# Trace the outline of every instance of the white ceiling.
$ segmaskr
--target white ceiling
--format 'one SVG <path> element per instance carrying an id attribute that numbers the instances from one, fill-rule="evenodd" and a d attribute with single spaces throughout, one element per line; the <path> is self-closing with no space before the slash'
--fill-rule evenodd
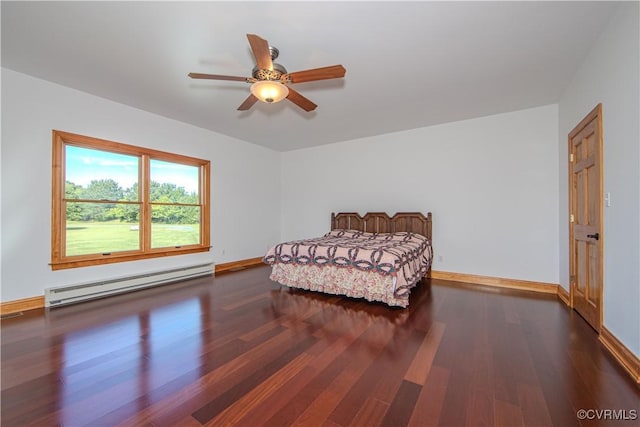
<path id="1" fill-rule="evenodd" d="M 285 151 L 555 103 L 608 20 L 616 3 L 604 2 L 246 2 L 2 2 L 2 66 L 115 101 L 276 150 Z M 196 80 L 187 78 L 189 72 L 249 76 L 254 63 L 246 36 L 247 32 L 260 35 L 281 51 L 277 61 L 291 72 L 342 63 L 348 71 L 344 79 L 295 84 L 294 88 L 320 106 L 309 114 L 287 101 L 272 105 L 258 103 L 246 113 L 235 110 L 249 94 L 249 84 L 243 82 Z"/>

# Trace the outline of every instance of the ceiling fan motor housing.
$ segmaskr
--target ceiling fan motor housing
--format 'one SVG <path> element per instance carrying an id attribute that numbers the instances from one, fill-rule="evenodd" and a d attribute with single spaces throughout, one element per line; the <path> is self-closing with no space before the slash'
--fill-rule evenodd
<path id="1" fill-rule="evenodd" d="M 273 81 L 280 80 L 283 75 L 287 74 L 287 70 L 281 64 L 273 63 L 273 70 L 265 69 L 261 69 L 256 66 L 252 71 L 252 75 L 255 79 L 260 80 L 269 80 Z"/>

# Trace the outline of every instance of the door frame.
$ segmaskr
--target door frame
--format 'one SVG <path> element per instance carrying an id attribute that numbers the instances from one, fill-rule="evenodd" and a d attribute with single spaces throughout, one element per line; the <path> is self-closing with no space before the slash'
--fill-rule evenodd
<path id="1" fill-rule="evenodd" d="M 602 111 L 602 103 L 598 103 L 574 128 L 568 135 L 568 141 L 567 145 L 568 149 L 568 165 L 569 235 L 569 275 L 570 279 L 569 288 L 570 293 L 569 297 L 570 307 L 574 310 L 574 294 L 576 285 L 575 278 L 575 270 L 576 266 L 574 240 L 574 223 L 573 219 L 575 202 L 572 189 L 574 182 L 572 151 L 572 139 L 585 127 L 595 119 L 597 123 L 598 134 L 597 135 L 596 150 L 598 150 L 598 206 L 597 206 L 599 217 L 598 232 L 600 236 L 600 241 L 598 245 L 598 249 L 599 265 L 598 264 L 599 301 L 598 326 L 596 330 L 600 334 L 603 325 L 604 289 L 604 205 L 603 200 L 604 194 L 603 175 L 603 134 Z"/>

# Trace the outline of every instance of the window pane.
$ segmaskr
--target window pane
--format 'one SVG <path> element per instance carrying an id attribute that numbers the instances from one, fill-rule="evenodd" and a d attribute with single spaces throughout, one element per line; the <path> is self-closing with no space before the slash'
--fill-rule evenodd
<path id="1" fill-rule="evenodd" d="M 154 205 L 152 209 L 151 244 L 152 248 L 171 247 L 200 244 L 200 207 L 194 206 Z"/>
<path id="2" fill-rule="evenodd" d="M 151 180 L 150 193 L 150 200 L 153 202 L 172 203 L 199 204 L 198 194 L 199 190 L 199 168 L 195 166 L 190 166 L 182 164 L 151 159 L 150 162 L 150 176 Z"/>
<path id="3" fill-rule="evenodd" d="M 136 156 L 119 154 L 69 145 L 65 145 L 65 199 L 113 200 L 125 200 L 138 201 L 138 180 L 139 158 Z"/>
<path id="4" fill-rule="evenodd" d="M 139 223 L 134 219 L 139 218 L 140 210 L 139 205 L 135 204 L 69 202 L 66 206 L 66 256 L 109 253 L 121 251 L 140 250 L 140 240 Z M 121 217 L 131 219 L 121 221 Z"/>

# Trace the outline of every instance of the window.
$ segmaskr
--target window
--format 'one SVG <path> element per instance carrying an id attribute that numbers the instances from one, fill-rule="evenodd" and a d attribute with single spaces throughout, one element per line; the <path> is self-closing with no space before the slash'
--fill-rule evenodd
<path id="1" fill-rule="evenodd" d="M 127 145 L 53 130 L 52 270 L 206 251 L 210 250 L 209 235 L 209 217 L 210 161 Z"/>

